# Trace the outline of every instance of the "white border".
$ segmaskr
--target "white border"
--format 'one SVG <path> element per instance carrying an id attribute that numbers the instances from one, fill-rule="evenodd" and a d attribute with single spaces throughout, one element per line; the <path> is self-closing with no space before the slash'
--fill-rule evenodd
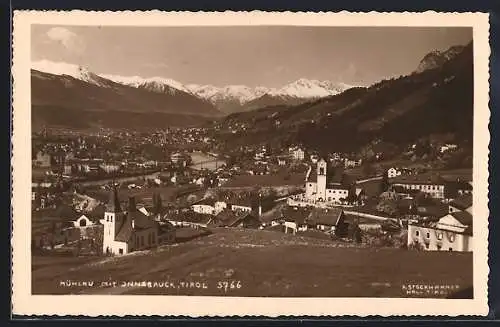
<path id="1" fill-rule="evenodd" d="M 259 315 L 273 317 L 284 315 L 300 316 L 351 315 L 361 316 L 376 315 L 386 316 L 393 315 L 486 315 L 488 311 L 487 303 L 488 257 L 488 175 L 489 113 L 488 106 L 489 76 L 488 61 L 490 53 L 488 40 L 489 32 L 488 13 L 437 13 L 433 12 L 415 13 L 296 13 L 248 12 L 205 13 L 175 12 L 96 12 L 74 11 L 68 12 L 46 11 L 15 11 L 13 35 L 13 74 L 14 80 L 13 103 L 13 155 L 12 159 L 13 175 L 13 235 L 12 239 L 13 255 L 13 313 L 21 315 L 86 315 L 90 316 L 107 315 L 159 315 L 210 316 Z M 119 296 L 69 295 L 53 296 L 31 295 L 31 261 L 29 236 L 31 228 L 30 195 L 31 180 L 30 81 L 30 24 L 76 25 L 155 26 L 275 25 L 324 26 L 473 26 L 474 50 L 474 167 L 473 172 L 475 232 L 474 239 L 474 300 L 355 298 L 236 298 L 225 297 L 151 296 Z"/>

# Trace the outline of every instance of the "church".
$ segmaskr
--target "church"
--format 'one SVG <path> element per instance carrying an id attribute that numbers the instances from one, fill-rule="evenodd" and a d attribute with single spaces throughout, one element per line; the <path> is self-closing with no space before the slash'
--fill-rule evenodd
<path id="1" fill-rule="evenodd" d="M 122 210 L 118 195 L 118 191 L 115 187 L 110 194 L 110 198 L 105 208 L 104 219 L 100 220 L 103 225 L 103 253 L 110 255 L 121 255 L 136 251 L 155 247 L 166 241 L 172 242 L 175 237 L 175 228 L 172 226 L 163 226 L 158 222 L 137 209 L 134 197 L 129 197 L 128 208 Z"/>
<path id="2" fill-rule="evenodd" d="M 315 202 L 325 202 L 333 204 L 342 204 L 346 202 L 349 195 L 350 187 L 343 182 L 343 176 L 335 173 L 333 169 L 329 171 L 327 162 L 323 159 L 322 159 L 317 162 L 316 172 L 310 167 L 306 175 L 305 196 L 308 201 Z M 351 192 L 355 192 L 355 199 L 359 199 L 363 189 L 353 187 Z"/>

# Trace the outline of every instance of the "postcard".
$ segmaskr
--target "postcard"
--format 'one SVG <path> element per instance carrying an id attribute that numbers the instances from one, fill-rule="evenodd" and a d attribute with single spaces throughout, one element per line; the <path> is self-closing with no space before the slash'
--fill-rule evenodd
<path id="1" fill-rule="evenodd" d="M 15 11 L 13 28 L 12 285 L 13 315 L 98 316 L 150 315 L 204 317 L 245 316 L 340 316 L 487 315 L 488 254 L 489 34 L 488 13 L 401 13 L 177 12 Z"/>

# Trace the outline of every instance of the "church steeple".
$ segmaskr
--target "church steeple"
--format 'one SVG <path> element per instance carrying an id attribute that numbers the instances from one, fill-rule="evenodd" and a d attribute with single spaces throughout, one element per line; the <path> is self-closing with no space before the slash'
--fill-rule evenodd
<path id="1" fill-rule="evenodd" d="M 108 203 L 106 205 L 106 211 L 109 212 L 121 212 L 120 203 L 118 195 L 118 191 L 116 187 L 113 182 L 113 188 L 111 192 L 110 191 L 110 195 Z"/>

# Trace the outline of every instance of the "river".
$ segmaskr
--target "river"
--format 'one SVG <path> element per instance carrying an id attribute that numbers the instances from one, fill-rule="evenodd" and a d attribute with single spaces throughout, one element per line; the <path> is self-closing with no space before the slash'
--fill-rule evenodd
<path id="1" fill-rule="evenodd" d="M 215 170 L 223 165 L 225 165 L 226 161 L 218 159 L 212 155 L 207 154 L 202 152 L 194 152 L 190 154 L 192 161 L 192 165 L 190 166 L 194 169 L 202 169 Z"/>

